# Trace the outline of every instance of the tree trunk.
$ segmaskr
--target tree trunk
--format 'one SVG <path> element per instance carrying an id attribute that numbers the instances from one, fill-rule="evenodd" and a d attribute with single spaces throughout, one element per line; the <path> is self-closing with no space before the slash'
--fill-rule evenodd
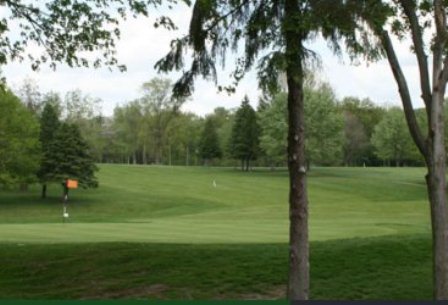
<path id="1" fill-rule="evenodd" d="M 19 189 L 21 192 L 25 192 L 28 191 L 28 183 L 20 183 Z"/>
<path id="2" fill-rule="evenodd" d="M 43 184 L 42 185 L 42 194 L 41 192 L 42 199 L 45 199 L 46 198 L 47 184 L 45 183 Z"/>
<path id="3" fill-rule="evenodd" d="M 304 119 L 303 74 L 304 73 L 300 54 L 302 54 L 304 49 L 302 42 L 304 37 L 296 25 L 297 18 L 300 18 L 300 9 L 298 0 L 286 0 L 285 5 L 285 18 L 284 31 L 286 43 L 286 50 L 287 70 L 286 68 L 288 91 L 288 164 L 290 185 L 289 202 L 290 227 L 289 254 L 289 272 L 288 289 L 287 293 L 290 300 L 307 300 L 309 297 L 309 254 L 308 231 L 308 202 L 306 186 L 305 132 Z"/>
<path id="4" fill-rule="evenodd" d="M 441 184 L 445 179 L 445 173 L 441 173 L 441 170 L 437 170 L 437 166 L 430 166 L 426 179 L 430 204 L 432 229 L 433 249 L 433 272 L 434 298 L 438 300 L 447 300 L 448 298 L 448 244 L 448 232 L 446 200 L 445 191 L 445 186 Z"/>
<path id="5" fill-rule="evenodd" d="M 434 0 L 434 16 L 437 33 L 432 47 L 433 59 L 433 65 L 432 92 L 429 77 L 429 70 L 423 42 L 423 35 L 418 20 L 413 1 L 400 1 L 405 13 L 408 18 L 413 40 L 413 44 L 419 65 L 422 96 L 424 101 L 428 120 L 428 138 L 424 138 L 416 119 L 406 79 L 404 75 L 387 31 L 382 30 L 377 32 L 382 41 L 393 73 L 398 85 L 407 123 L 412 137 L 419 150 L 425 159 L 428 172 L 426 178 L 431 214 L 433 249 L 433 290 L 434 298 L 438 300 L 448 300 L 448 220 L 445 184 L 446 159 L 444 141 L 444 114 L 443 105 L 447 78 L 447 58 L 443 59 L 444 52 L 446 45 L 446 18 L 443 2 Z"/>
<path id="6" fill-rule="evenodd" d="M 146 144 L 145 143 L 143 146 L 142 158 L 142 162 L 145 166 L 148 162 L 147 161 Z"/>
<path id="7" fill-rule="evenodd" d="M 241 160 L 241 170 L 244 171 L 244 163 L 245 161 L 243 157 Z"/>
<path id="8" fill-rule="evenodd" d="M 249 170 L 250 164 L 250 158 L 247 158 L 246 161 L 246 172 L 250 171 Z"/>
<path id="9" fill-rule="evenodd" d="M 172 156 L 171 143 L 169 146 L 169 166 L 172 166 Z"/>
<path id="10" fill-rule="evenodd" d="M 448 213 L 446 195 L 446 180 L 445 176 L 446 164 L 446 155 L 444 139 L 443 98 L 437 91 L 433 93 L 433 100 L 431 112 L 430 137 L 430 141 L 428 141 L 428 155 L 426 159 L 428 173 L 426 177 L 431 214 L 433 246 L 433 271 L 434 293 L 434 298 L 438 300 L 448 300 Z"/>

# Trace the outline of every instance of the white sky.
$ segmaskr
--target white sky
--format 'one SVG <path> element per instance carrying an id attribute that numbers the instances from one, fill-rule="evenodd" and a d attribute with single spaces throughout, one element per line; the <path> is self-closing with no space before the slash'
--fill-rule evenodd
<path id="1" fill-rule="evenodd" d="M 153 28 L 154 18 L 146 18 L 130 19 L 121 25 L 122 36 L 117 48 L 119 61 L 127 66 L 127 71 L 121 74 L 118 70 L 111 72 L 107 69 L 87 69 L 81 68 L 73 69 L 60 64 L 55 72 L 45 66 L 38 72 L 33 72 L 28 62 L 16 63 L 9 63 L 2 70 L 8 84 L 14 88 L 19 87 L 25 78 L 31 78 L 36 81 L 41 92 L 56 91 L 64 94 L 67 90 L 80 89 L 86 94 L 99 98 L 103 101 L 102 109 L 104 115 L 111 115 L 115 106 L 123 104 L 138 97 L 141 84 L 158 75 L 153 67 L 156 62 L 167 53 L 171 39 L 182 35 L 187 29 L 190 17 L 190 10 L 186 8 L 173 10 L 168 14 L 179 27 L 178 31 L 172 32 L 162 29 Z M 321 56 L 323 69 L 320 73 L 323 79 L 331 84 L 339 98 L 346 96 L 368 97 L 377 104 L 400 105 L 397 88 L 386 60 L 371 64 L 351 65 L 346 57 L 344 62 L 332 55 L 324 41 L 318 40 L 308 46 Z M 208 82 L 198 79 L 196 83 L 194 96 L 182 108 L 202 115 L 212 112 L 215 107 L 222 106 L 228 108 L 237 107 L 246 93 L 255 107 L 260 93 L 257 87 L 255 73 L 249 73 L 241 83 L 235 94 L 229 96 L 225 93 L 218 93 L 213 82 Z M 402 67 L 408 79 L 410 89 L 416 106 L 422 106 L 419 96 L 418 72 L 415 60 L 407 45 L 395 43 L 396 51 L 402 63 Z M 229 59 L 227 72 L 218 73 L 223 84 L 228 84 L 228 75 L 233 61 Z M 178 74 L 165 75 L 175 81 Z"/>

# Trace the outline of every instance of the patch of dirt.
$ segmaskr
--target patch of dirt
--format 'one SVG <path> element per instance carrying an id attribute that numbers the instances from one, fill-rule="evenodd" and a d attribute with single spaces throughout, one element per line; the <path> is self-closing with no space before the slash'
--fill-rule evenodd
<path id="1" fill-rule="evenodd" d="M 91 290 L 89 295 L 83 297 L 81 298 L 86 300 L 105 299 L 170 299 L 166 294 L 170 288 L 166 285 L 162 284 L 155 284 L 153 285 L 149 285 L 124 289 L 118 289 L 114 290 L 110 289 L 99 289 L 93 293 Z M 262 292 L 244 293 L 220 293 L 211 298 L 214 300 L 277 300 L 286 298 L 286 285 L 278 285 L 280 286 L 275 286 Z M 180 293 L 182 299 L 189 300 L 194 299 L 189 290 L 180 288 L 177 292 Z"/>
<path id="2" fill-rule="evenodd" d="M 164 298 L 163 294 L 170 288 L 166 285 L 162 284 L 155 284 L 153 285 L 149 285 L 143 286 L 124 289 L 117 289 L 113 291 L 109 290 L 105 291 L 98 291 L 91 295 L 85 296 L 81 299 L 86 299 L 90 300 L 95 299 L 146 299 L 151 298 L 160 299 Z"/>
<path id="3" fill-rule="evenodd" d="M 286 286 L 284 285 L 279 285 L 266 290 L 265 292 L 261 293 L 256 293 L 230 294 L 226 294 L 217 296 L 216 299 L 220 299 L 224 300 L 226 299 L 241 300 L 273 300 L 286 299 Z"/>

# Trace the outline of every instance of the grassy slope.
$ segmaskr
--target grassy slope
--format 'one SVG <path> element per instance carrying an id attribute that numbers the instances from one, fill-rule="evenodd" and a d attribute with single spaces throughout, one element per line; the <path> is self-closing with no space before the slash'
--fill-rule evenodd
<path id="1" fill-rule="evenodd" d="M 10 193 L 0 195 L 0 241 L 21 242 L 89 242 L 112 241 L 127 242 L 218 243 L 267 243 L 286 242 L 288 229 L 287 190 L 287 173 L 283 171 L 273 172 L 263 171 L 244 174 L 231 169 L 195 168 L 162 168 L 152 167 L 102 166 L 100 174 L 101 187 L 97 190 L 77 191 L 72 192 L 70 208 L 70 224 L 61 224 L 61 207 L 58 196 L 61 190 L 56 185 L 48 191 L 52 197 L 45 201 L 38 199 L 39 190 L 25 194 Z M 310 192 L 311 240 L 322 240 L 400 234 L 429 233 L 427 204 L 422 169 L 334 169 L 316 169 L 311 172 L 309 182 Z M 217 189 L 211 185 L 214 179 L 217 183 Z"/>
<path id="2" fill-rule="evenodd" d="M 26 194 L 0 193 L 0 263 L 0 298 L 179 298 L 280 298 L 284 296 L 287 261 L 287 173 L 263 171 L 245 174 L 229 169 L 102 166 L 100 176 L 101 188 L 93 191 L 76 191 L 72 193 L 71 222 L 62 226 L 60 217 L 61 209 L 57 196 L 41 202 L 37 191 Z M 311 261 L 312 283 L 312 297 L 316 299 L 428 299 L 431 295 L 431 273 L 428 213 L 422 169 L 366 169 L 314 169 L 310 175 L 312 257 Z M 54 195 L 61 191 L 53 186 L 49 192 Z M 212 182 L 215 178 L 218 187 L 213 189 Z M 109 241 L 115 243 L 95 243 L 100 241 Z"/>

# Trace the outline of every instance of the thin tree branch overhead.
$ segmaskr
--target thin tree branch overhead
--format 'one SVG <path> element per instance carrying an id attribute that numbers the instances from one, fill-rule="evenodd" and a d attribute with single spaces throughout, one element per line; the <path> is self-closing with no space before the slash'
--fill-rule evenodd
<path id="1" fill-rule="evenodd" d="M 388 60 L 392 69 L 394 77 L 395 78 L 399 88 L 399 92 L 401 97 L 406 118 L 410 132 L 420 152 L 425 156 L 427 155 L 425 144 L 425 141 L 415 115 L 409 90 L 406 79 L 403 73 L 392 43 L 388 33 L 384 30 L 381 34 L 381 40 L 387 55 Z"/>

